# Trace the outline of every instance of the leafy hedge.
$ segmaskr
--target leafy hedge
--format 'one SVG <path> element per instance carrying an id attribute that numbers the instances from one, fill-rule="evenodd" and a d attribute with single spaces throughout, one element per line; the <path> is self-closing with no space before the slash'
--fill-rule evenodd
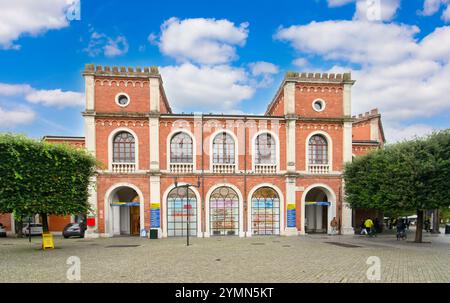
<path id="1" fill-rule="evenodd" d="M 75 148 L 66 144 L 54 144 L 33 140 L 21 135 L 1 134 L 0 141 L 0 213 L 14 213 L 17 219 L 32 214 L 48 214 L 61 215 L 87 213 L 89 209 L 88 198 L 88 188 L 91 177 L 95 174 L 96 160 L 87 151 Z"/>

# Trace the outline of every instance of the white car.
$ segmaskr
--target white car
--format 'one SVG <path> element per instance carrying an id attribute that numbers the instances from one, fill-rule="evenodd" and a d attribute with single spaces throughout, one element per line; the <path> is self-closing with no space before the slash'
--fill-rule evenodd
<path id="1" fill-rule="evenodd" d="M 43 229 L 42 224 L 35 223 L 31 223 L 30 227 L 31 229 L 31 235 L 42 235 L 43 231 Z M 22 230 L 22 233 L 27 236 L 29 236 L 29 231 L 30 231 L 28 222 L 26 223 Z"/>

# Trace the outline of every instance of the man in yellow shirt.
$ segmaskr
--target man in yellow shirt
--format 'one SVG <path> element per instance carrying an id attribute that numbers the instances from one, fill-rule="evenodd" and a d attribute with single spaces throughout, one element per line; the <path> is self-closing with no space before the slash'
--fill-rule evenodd
<path id="1" fill-rule="evenodd" d="M 368 233 L 370 236 L 372 233 L 372 229 L 374 224 L 372 220 L 369 218 L 365 220 L 364 225 L 365 226 Z"/>

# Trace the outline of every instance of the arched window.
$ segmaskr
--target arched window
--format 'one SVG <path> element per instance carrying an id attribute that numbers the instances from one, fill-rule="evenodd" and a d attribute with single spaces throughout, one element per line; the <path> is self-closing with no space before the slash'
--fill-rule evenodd
<path id="1" fill-rule="evenodd" d="M 123 131 L 115 135 L 113 142 L 113 163 L 135 163 L 135 139 L 131 133 Z"/>
<path id="2" fill-rule="evenodd" d="M 309 164 L 328 164 L 329 159 L 328 158 L 328 144 L 325 138 L 321 135 L 313 135 L 309 140 Z"/>
<path id="3" fill-rule="evenodd" d="M 191 137 L 187 134 L 183 132 L 179 132 L 173 136 L 170 142 L 170 163 L 193 163 L 193 141 Z"/>
<path id="4" fill-rule="evenodd" d="M 168 236 L 183 236 L 187 235 L 187 220 L 189 220 L 189 235 L 194 236 L 197 234 L 197 199 L 195 194 L 190 188 L 187 192 L 185 187 L 177 187 L 170 191 L 167 197 L 167 230 Z"/>
<path id="5" fill-rule="evenodd" d="M 212 235 L 237 235 L 239 230 L 239 201 L 238 194 L 230 187 L 223 186 L 214 190 L 211 195 L 209 200 L 210 206 L 210 228 Z"/>
<path id="6" fill-rule="evenodd" d="M 256 149 L 255 158 L 255 164 L 276 164 L 276 144 L 274 139 L 270 133 L 264 133 L 257 136 L 255 144 Z"/>
<path id="7" fill-rule="evenodd" d="M 213 163 L 224 164 L 235 164 L 235 144 L 234 140 L 231 135 L 225 132 L 223 132 L 215 136 L 213 142 Z"/>
<path id="8" fill-rule="evenodd" d="M 252 233 L 255 235 L 279 235 L 280 231 L 280 201 L 279 197 L 277 193 L 273 188 L 269 187 L 261 187 L 255 191 L 252 197 Z"/>

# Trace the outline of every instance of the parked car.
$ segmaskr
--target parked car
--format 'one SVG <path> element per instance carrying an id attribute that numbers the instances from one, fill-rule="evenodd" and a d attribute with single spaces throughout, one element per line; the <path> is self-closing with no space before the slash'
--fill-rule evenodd
<path id="1" fill-rule="evenodd" d="M 0 226 L 0 237 L 5 237 L 7 236 L 6 231 L 6 229 L 2 226 Z"/>
<path id="2" fill-rule="evenodd" d="M 26 223 L 23 228 L 22 231 L 23 234 L 27 236 L 29 236 L 30 230 L 31 228 L 31 235 L 42 235 L 43 231 L 43 227 L 42 224 L 36 223 Z"/>
<path id="3" fill-rule="evenodd" d="M 62 233 L 64 238 L 75 237 L 85 238 L 84 237 L 84 235 L 86 230 L 86 226 L 82 223 L 68 223 L 64 228 L 63 233 Z"/>

